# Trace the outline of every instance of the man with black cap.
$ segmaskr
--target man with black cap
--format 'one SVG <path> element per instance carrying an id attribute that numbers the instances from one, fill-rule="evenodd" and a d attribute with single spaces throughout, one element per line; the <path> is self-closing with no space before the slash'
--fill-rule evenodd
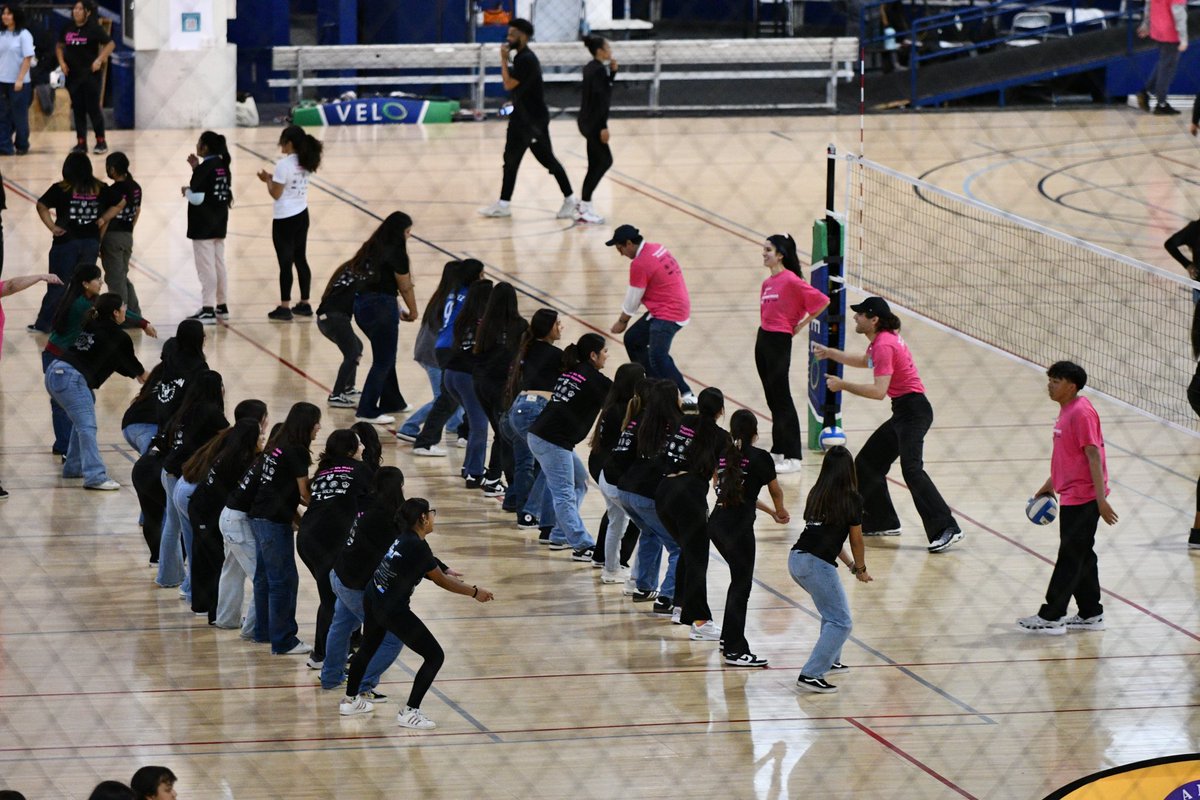
<path id="1" fill-rule="evenodd" d="M 556 179 L 565 199 L 557 214 L 558 219 L 575 219 L 577 201 L 564 168 L 554 155 L 548 129 L 549 113 L 544 97 L 542 73 L 539 60 L 527 46 L 534 33 L 534 26 L 526 19 L 516 18 L 509 23 L 506 41 L 500 48 L 501 77 L 506 90 L 512 93 L 512 111 L 509 117 L 504 158 L 502 190 L 498 201 L 478 211 L 485 217 L 511 217 L 510 201 L 514 190 L 518 169 L 526 150 L 530 150 L 534 156 Z M 515 52 L 511 69 L 508 63 L 510 51 Z"/>
<path id="2" fill-rule="evenodd" d="M 615 247 L 620 254 L 631 260 L 629 284 L 619 319 L 610 327 L 613 334 L 625 333 L 624 344 L 630 360 L 643 365 L 648 377 L 672 380 L 678 387 L 684 405 L 694 407 L 697 399 L 670 356 L 671 343 L 677 332 L 688 323 L 690 316 L 690 299 L 681 268 L 676 260 L 663 245 L 645 241 L 636 226 L 625 224 L 618 227 L 606 245 Z M 625 332 L 628 324 L 641 305 L 645 305 L 647 312 Z"/>
<path id="3" fill-rule="evenodd" d="M 892 416 L 875 431 L 861 448 L 855 461 L 860 493 L 863 498 L 863 535 L 900 535 L 900 523 L 888 491 L 886 476 L 892 464 L 900 458 L 902 474 L 923 522 L 931 553 L 943 552 L 963 538 L 963 533 L 947 505 L 923 467 L 923 440 L 933 421 L 933 413 L 908 347 L 899 334 L 901 322 L 882 297 L 869 297 L 853 306 L 856 333 L 864 334 L 870 343 L 864 355 L 856 355 L 819 345 L 813 345 L 814 354 L 848 366 L 873 369 L 874 382 L 869 384 L 851 383 L 832 375 L 826 377 L 827 388 L 832 392 L 843 391 L 870 399 L 881 400 L 888 396 L 892 402 Z"/>

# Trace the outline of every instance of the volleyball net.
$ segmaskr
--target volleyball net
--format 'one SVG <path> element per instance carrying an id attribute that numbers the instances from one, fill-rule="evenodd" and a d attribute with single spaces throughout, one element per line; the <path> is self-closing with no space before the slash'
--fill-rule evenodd
<path id="1" fill-rule="evenodd" d="M 1186 388 L 1196 364 L 1190 354 L 1189 334 L 1193 311 L 1192 281 L 898 172 L 861 157 L 849 155 L 846 178 L 848 199 L 846 282 L 930 320 L 1029 363 L 1045 367 L 1058 360 L 1072 360 L 1086 367 L 1089 387 L 1165 423 L 1199 434 L 1200 426 L 1186 399 Z"/>

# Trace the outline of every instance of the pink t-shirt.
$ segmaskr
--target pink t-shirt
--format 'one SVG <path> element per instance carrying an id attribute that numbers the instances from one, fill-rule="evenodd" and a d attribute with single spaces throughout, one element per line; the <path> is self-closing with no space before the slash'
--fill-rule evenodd
<path id="1" fill-rule="evenodd" d="M 907 345 L 899 335 L 891 330 L 878 333 L 866 352 L 868 366 L 872 368 L 876 377 L 890 375 L 892 379 L 887 390 L 887 397 L 893 398 L 912 393 L 924 393 L 924 388 Z"/>
<path id="2" fill-rule="evenodd" d="M 1186 0 L 1150 0 L 1149 5 L 1150 38 L 1156 42 L 1171 43 L 1179 44 L 1179 38 L 1172 14 L 1172 5 L 1186 5 Z"/>
<path id="3" fill-rule="evenodd" d="M 1062 407 L 1054 428 L 1051 467 L 1052 487 L 1059 493 L 1061 505 L 1082 505 L 1097 499 L 1088 461 L 1084 448 L 1092 445 L 1099 448 L 1105 496 L 1109 494 L 1106 458 L 1099 415 L 1086 397 L 1077 397 Z"/>
<path id="4" fill-rule="evenodd" d="M 828 297 L 792 272 L 786 269 L 778 274 L 769 277 L 763 281 L 760 299 L 761 328 L 765 331 L 792 334 L 797 323 L 806 316 L 823 307 L 828 301 Z"/>
<path id="5" fill-rule="evenodd" d="M 639 254 L 631 261 L 629 282 L 632 287 L 645 289 L 641 302 L 655 319 L 685 324 L 690 318 L 690 300 L 681 268 L 676 260 L 662 244 L 643 242 Z"/>

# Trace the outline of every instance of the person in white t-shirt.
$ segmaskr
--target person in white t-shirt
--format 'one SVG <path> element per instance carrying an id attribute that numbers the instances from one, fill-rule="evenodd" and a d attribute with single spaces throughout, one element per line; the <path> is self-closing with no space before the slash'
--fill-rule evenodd
<path id="1" fill-rule="evenodd" d="M 309 227 L 307 196 L 309 176 L 319 168 L 323 149 L 321 142 L 298 126 L 293 125 L 284 129 L 279 140 L 279 147 L 284 156 L 276 165 L 273 174 L 261 169 L 257 176 L 265 183 L 274 202 L 273 213 L 272 238 L 280 270 L 280 304 L 267 315 L 272 321 L 291 321 L 294 315 L 310 317 L 314 313 L 310 304 L 311 273 L 306 256 L 307 235 Z M 292 277 L 294 263 L 299 285 L 300 301 L 293 307 L 291 303 Z"/>

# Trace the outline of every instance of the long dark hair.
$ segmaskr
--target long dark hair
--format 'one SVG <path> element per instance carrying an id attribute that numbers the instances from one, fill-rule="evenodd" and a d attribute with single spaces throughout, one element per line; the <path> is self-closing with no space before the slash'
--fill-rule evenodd
<path id="1" fill-rule="evenodd" d="M 629 427 L 629 424 L 640 416 L 645 405 L 646 400 L 656 380 L 644 377 L 635 382 L 633 394 L 627 404 L 621 427 L 622 432 Z"/>
<path id="2" fill-rule="evenodd" d="M 404 212 L 396 211 L 388 215 L 350 259 L 346 268 L 365 278 L 378 278 L 384 262 L 398 262 L 406 271 L 409 264 L 405 233 L 413 224 L 412 218 Z"/>
<path id="3" fill-rule="evenodd" d="M 19 5 L 6 3 L 0 6 L 0 12 L 4 9 L 8 9 L 13 19 L 14 27 L 13 32 L 18 33 L 26 28 L 26 19 L 24 11 Z"/>
<path id="4" fill-rule="evenodd" d="M 462 306 L 455 320 L 454 329 L 453 348 L 456 352 L 462 344 L 468 333 L 474 334 L 477 330 L 493 288 L 492 282 L 488 280 L 478 280 L 470 285 Z"/>
<path id="5" fill-rule="evenodd" d="M 382 445 L 376 428 L 373 424 L 365 422 L 356 422 L 349 429 L 354 432 L 362 446 L 361 458 L 364 464 L 370 471 L 375 472 L 381 468 L 382 460 Z"/>
<path id="6" fill-rule="evenodd" d="M 130 403 L 128 408 L 132 408 L 148 400 L 153 397 L 155 392 L 163 370 L 163 364 L 160 362 L 149 371 L 145 381 L 141 386 L 138 392 Z"/>
<path id="7" fill-rule="evenodd" d="M 819 522 L 834 527 L 847 526 L 858 513 L 861 503 L 858 494 L 858 484 L 853 455 L 845 446 L 837 445 L 825 452 L 819 475 L 807 497 L 803 517 L 806 522 Z"/>
<path id="8" fill-rule="evenodd" d="M 1191 340 L 1192 350 L 1194 358 L 1200 359 L 1200 303 L 1195 303 L 1191 328 Z"/>
<path id="9" fill-rule="evenodd" d="M 520 316 L 516 291 L 510 283 L 500 281 L 493 288 L 479 324 L 474 349 L 475 354 L 483 354 L 495 347 L 514 347 L 527 325 L 524 319 Z"/>
<path id="10" fill-rule="evenodd" d="M 372 478 L 369 494 L 375 504 L 395 514 L 405 502 L 404 492 L 405 478 L 403 473 L 399 468 L 391 466 L 384 466 L 377 471 Z"/>
<path id="11" fill-rule="evenodd" d="M 421 324 L 433 331 L 439 331 L 444 321 L 444 306 L 446 297 L 462 285 L 462 262 L 455 260 L 445 262 L 438 286 L 428 300 Z"/>
<path id="12" fill-rule="evenodd" d="M 503 406 L 510 406 L 517 393 L 522 377 L 522 367 L 531 345 L 534 341 L 542 340 L 551 334 L 559 316 L 557 311 L 549 308 L 540 308 L 532 316 L 529 327 L 525 330 L 509 370 L 509 374 L 504 391 Z"/>
<path id="13" fill-rule="evenodd" d="M 314 404 L 306 402 L 296 402 L 290 409 L 280 429 L 274 433 L 267 444 L 267 448 L 294 449 L 303 454 L 307 463 L 311 464 L 310 446 L 314 427 L 321 421 L 321 409 Z"/>
<path id="14" fill-rule="evenodd" d="M 209 369 L 201 370 L 194 378 L 187 381 L 183 400 L 166 426 L 165 439 L 169 446 L 173 441 L 177 431 L 206 404 L 223 412 L 224 404 L 223 390 L 224 386 L 222 377 L 219 372 Z"/>
<path id="15" fill-rule="evenodd" d="M 204 147 L 207 154 L 217 156 L 228 170 L 231 164 L 231 156 L 228 149 L 225 136 L 210 130 L 205 130 L 199 137 L 199 143 Z M 228 209 L 234 206 L 234 198 L 232 186 L 232 175 L 230 174 Z"/>
<path id="16" fill-rule="evenodd" d="M 109 154 L 105 160 L 106 174 L 111 178 L 115 179 L 119 175 L 123 175 L 132 181 L 133 177 L 130 173 L 130 161 L 125 153 L 118 151 Z"/>
<path id="17" fill-rule="evenodd" d="M 359 439 L 355 432 L 349 429 L 336 429 L 327 438 L 324 449 L 319 456 L 316 468 L 317 471 L 331 467 L 336 458 L 352 458 L 359 446 Z"/>
<path id="18" fill-rule="evenodd" d="M 205 340 L 203 323 L 195 319 L 184 319 L 177 326 L 173 347 L 176 356 L 203 359 L 204 355 L 203 349 Z"/>
<path id="19" fill-rule="evenodd" d="M 184 462 L 181 477 L 189 483 L 197 484 L 204 481 L 213 466 L 220 462 L 231 465 L 231 474 L 242 474 L 257 454 L 262 421 L 248 417 L 236 419 L 233 426 L 226 428 L 211 439 Z"/>
<path id="20" fill-rule="evenodd" d="M 721 500 L 720 505 L 730 507 L 742 505 L 744 497 L 744 476 L 741 462 L 748 454 L 758 430 L 757 417 L 748 409 L 739 409 L 732 414 L 730 421 L 730 433 L 731 439 L 723 454 L 724 468 L 720 474 L 718 489 Z"/>
<path id="21" fill-rule="evenodd" d="M 99 295 L 93 305 L 84 315 L 82 327 L 85 331 L 91 329 L 97 321 L 106 321 L 111 320 L 115 322 L 114 317 L 124 304 L 123 298 L 118 294 L 110 292 Z"/>
<path id="22" fill-rule="evenodd" d="M 787 234 L 776 234 L 768 237 L 767 241 L 773 245 L 781 257 L 783 267 L 804 280 L 804 277 L 798 255 L 796 243 L 792 236 Z"/>
<path id="23" fill-rule="evenodd" d="M 724 409 L 724 396 L 722 391 L 715 387 L 708 387 L 701 391 L 697 399 L 697 419 L 694 435 L 686 453 L 690 473 L 706 478 L 711 477 L 715 470 L 720 453 L 725 447 L 728 441 L 728 434 L 720 428 L 717 421 Z"/>
<path id="24" fill-rule="evenodd" d="M 645 399 L 645 405 L 640 416 L 636 436 L 636 451 L 639 458 L 651 458 L 660 452 L 683 416 L 679 406 L 679 392 L 675 382 L 668 380 L 657 380 L 651 387 Z"/>
<path id="25" fill-rule="evenodd" d="M 322 143 L 299 126 L 291 125 L 282 130 L 278 144 L 290 143 L 301 167 L 311 173 L 315 173 L 320 166 L 323 149 Z"/>
<path id="26" fill-rule="evenodd" d="M 246 419 L 250 419 L 260 426 L 261 430 L 262 422 L 268 417 L 268 410 L 265 402 L 260 400 L 251 398 L 239 402 L 235 407 L 233 416 L 235 420 Z"/>
<path id="27" fill-rule="evenodd" d="M 595 333 L 586 333 L 581 336 L 577 342 L 569 345 L 564 349 L 562 361 L 562 370 L 573 368 L 581 364 L 590 362 L 590 356 L 603 350 L 606 345 L 604 337 Z"/>
<path id="28" fill-rule="evenodd" d="M 102 187 L 101 182 L 94 175 L 92 163 L 86 153 L 72 152 L 65 157 L 61 170 L 62 180 L 58 185 L 65 191 L 75 190 L 82 191 L 89 191 L 97 195 Z"/>
<path id="29" fill-rule="evenodd" d="M 645 376 L 645 370 L 643 366 L 635 362 L 631 362 L 622 365 L 616 370 L 612 384 L 601 408 L 596 426 L 589 444 L 590 449 L 594 450 L 599 446 L 600 424 L 608 412 L 614 407 L 627 408 L 630 400 L 634 397 L 635 387 Z"/>
<path id="30" fill-rule="evenodd" d="M 66 289 L 56 308 L 52 324 L 52 330 L 57 333 L 65 333 L 70 310 L 76 300 L 85 293 L 84 284 L 101 277 L 102 273 L 100 267 L 94 264 L 85 264 L 76 267 L 68 282 Z"/>
<path id="31" fill-rule="evenodd" d="M 416 497 L 405 500 L 397 511 L 396 520 L 405 530 L 413 530 L 421 517 L 430 511 L 431 506 L 425 498 Z"/>

